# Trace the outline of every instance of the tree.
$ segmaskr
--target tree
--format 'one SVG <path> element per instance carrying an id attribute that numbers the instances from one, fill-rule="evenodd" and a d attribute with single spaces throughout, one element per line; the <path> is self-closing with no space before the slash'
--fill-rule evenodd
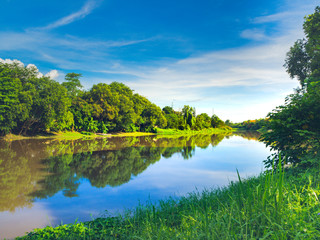
<path id="1" fill-rule="evenodd" d="M 151 131 L 156 127 L 164 128 L 167 124 L 167 121 L 163 114 L 161 110 L 157 105 L 153 104 L 150 105 L 150 106 L 143 111 L 141 115 L 144 121 L 143 128 L 146 131 Z"/>
<path id="2" fill-rule="evenodd" d="M 178 129 L 179 127 L 183 127 L 181 128 L 184 129 L 185 125 L 183 117 L 180 112 L 178 112 L 174 111 L 172 107 L 168 106 L 165 106 L 162 110 L 167 121 L 167 128 L 174 129 Z"/>
<path id="3" fill-rule="evenodd" d="M 44 131 L 51 128 L 60 129 L 64 128 L 73 122 L 71 114 L 68 110 L 70 105 L 70 101 L 67 95 L 67 90 L 57 82 L 46 77 L 39 77 L 38 69 L 33 65 L 29 65 L 26 67 L 19 62 L 14 62 L 11 64 L 4 64 L 0 63 L 0 111 L 1 115 L 0 120 L 0 130 L 4 133 L 12 131 L 16 133 L 22 133 Z"/>
<path id="4" fill-rule="evenodd" d="M 80 82 L 80 77 L 82 77 L 82 74 L 72 73 L 74 72 L 66 74 L 65 78 L 66 82 L 63 82 L 62 85 L 63 86 L 67 89 L 68 93 L 71 97 L 74 97 L 80 93 L 83 87 Z"/>
<path id="5" fill-rule="evenodd" d="M 211 118 L 211 126 L 214 128 L 219 128 L 225 126 L 224 122 L 216 115 L 214 113 Z"/>
<path id="6" fill-rule="evenodd" d="M 4 134 L 10 132 L 12 128 L 16 127 L 17 123 L 16 119 L 21 111 L 20 105 L 19 94 L 22 88 L 21 81 L 17 78 L 11 78 L 8 76 L 6 76 L 6 69 L 0 65 L 0 131 Z"/>
<path id="7" fill-rule="evenodd" d="M 196 121 L 195 126 L 196 124 L 196 129 L 199 130 L 207 128 L 210 128 L 211 126 L 211 120 L 207 113 L 203 113 L 201 114 L 196 117 Z"/>
<path id="8" fill-rule="evenodd" d="M 195 116 L 195 110 L 194 108 L 187 105 L 185 105 L 182 110 L 182 114 L 185 121 L 186 126 L 189 128 L 193 129 L 194 125 L 196 121 Z"/>
<path id="9" fill-rule="evenodd" d="M 306 37 L 306 39 L 296 41 L 294 45 L 290 50 L 287 55 L 285 66 L 290 77 L 297 77 L 301 85 L 302 89 L 298 89 L 296 93 L 288 96 L 284 105 L 278 107 L 269 114 L 271 131 L 262 135 L 262 139 L 267 145 L 278 152 L 276 155 L 276 164 L 279 160 L 279 156 L 282 155 L 282 159 L 295 164 L 304 163 L 310 164 L 316 162 L 320 159 L 319 155 L 320 145 L 320 50 L 320 7 L 316 7 L 315 12 L 311 15 L 305 17 L 305 21 L 303 27 Z M 272 162 L 271 158 L 265 163 L 270 166 Z"/>
<path id="10" fill-rule="evenodd" d="M 305 21 L 303 25 L 304 32 L 306 36 L 306 39 L 298 39 L 290 49 L 287 55 L 285 62 L 285 67 L 291 78 L 297 77 L 302 87 L 304 87 L 307 82 L 312 81 L 320 77 L 320 53 L 319 49 L 320 43 L 320 7 L 317 6 L 314 13 L 310 15 L 305 17 Z"/>

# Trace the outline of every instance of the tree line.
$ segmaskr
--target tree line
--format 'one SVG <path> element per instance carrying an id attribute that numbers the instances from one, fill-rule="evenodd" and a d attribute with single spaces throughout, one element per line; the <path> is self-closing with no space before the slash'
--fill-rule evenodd
<path id="1" fill-rule="evenodd" d="M 113 82 L 111 84 L 101 83 L 94 85 L 88 90 L 83 90 L 80 80 L 82 74 L 68 73 L 65 77 L 65 82 L 60 83 L 45 76 L 39 76 L 38 69 L 33 65 L 24 66 L 17 62 L 5 63 L 0 63 L 0 134 L 4 135 L 9 133 L 22 134 L 33 134 L 41 132 L 70 130 L 105 133 L 114 132 L 129 132 L 140 131 L 151 132 L 157 128 L 170 128 L 184 130 L 199 130 L 207 128 L 217 128 L 225 126 L 224 122 L 215 115 L 210 117 L 205 113 L 196 116 L 195 108 L 185 105 L 181 111 L 176 111 L 171 107 L 167 106 L 162 109 L 143 96 L 136 93 L 123 83 Z"/>
<path id="2" fill-rule="evenodd" d="M 225 123 L 228 126 L 233 127 L 231 128 L 236 128 L 240 130 L 257 131 L 267 131 L 270 127 L 270 122 L 269 118 L 262 118 L 253 120 L 248 120 L 238 123 L 234 123 L 229 120 L 226 120 Z"/>

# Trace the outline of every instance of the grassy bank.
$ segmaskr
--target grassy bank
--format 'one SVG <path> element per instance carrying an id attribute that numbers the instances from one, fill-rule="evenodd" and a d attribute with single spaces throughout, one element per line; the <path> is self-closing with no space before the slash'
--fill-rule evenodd
<path id="1" fill-rule="evenodd" d="M 201 193 L 195 192 L 179 199 L 172 198 L 153 204 L 142 205 L 120 216 L 103 218 L 99 218 L 89 222 L 59 226 L 55 228 L 49 227 L 38 229 L 19 239 L 278 239 L 316 239 L 320 236 L 319 174 L 318 170 L 299 172 L 289 169 L 285 172 L 281 169 L 276 172 L 267 172 L 255 177 L 244 180 L 239 177 L 239 181 L 235 183 L 231 182 L 229 186 L 221 189 L 206 190 Z"/>
<path id="2" fill-rule="evenodd" d="M 211 128 L 199 130 L 188 130 L 170 129 L 164 129 L 156 128 L 156 134 L 159 135 L 186 135 L 205 134 L 220 134 L 229 133 L 235 131 L 234 129 L 227 127 L 223 128 Z"/>
<path id="3" fill-rule="evenodd" d="M 91 138 L 106 137 L 109 135 L 100 135 L 92 133 L 84 133 L 68 131 L 66 132 L 55 132 L 39 134 L 30 136 L 26 136 L 13 134 L 8 134 L 5 136 L 0 139 L 2 139 L 8 141 L 18 140 L 27 139 L 48 139 L 67 140 L 72 140 L 84 138 Z"/>
<path id="4" fill-rule="evenodd" d="M 139 136 L 160 135 L 184 135 L 207 134 L 221 134 L 228 133 L 233 131 L 233 129 L 225 128 L 215 128 L 205 129 L 197 131 L 190 130 L 164 129 L 156 128 L 156 133 L 144 132 L 122 132 L 106 134 L 99 134 L 87 132 L 81 132 L 83 133 L 73 131 L 45 133 L 31 136 L 27 136 L 12 134 L 8 134 L 0 139 L 3 139 L 9 141 L 27 139 L 55 139 L 64 140 L 62 139 L 68 140 L 72 140 L 84 138 L 90 138 L 113 137 L 135 137 Z"/>

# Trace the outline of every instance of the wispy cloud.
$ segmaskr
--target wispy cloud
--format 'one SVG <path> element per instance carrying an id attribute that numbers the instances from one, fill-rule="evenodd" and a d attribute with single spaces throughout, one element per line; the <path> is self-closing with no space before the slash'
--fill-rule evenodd
<path id="1" fill-rule="evenodd" d="M 283 104 L 284 97 L 291 92 L 293 88 L 297 86 L 297 82 L 289 78 L 283 66 L 287 51 L 296 39 L 304 36 L 301 28 L 305 12 L 300 12 L 299 16 L 289 21 L 284 17 L 292 13 L 280 13 L 272 19 L 279 22 L 278 34 L 269 35 L 261 28 L 257 27 L 243 31 L 240 36 L 255 40 L 254 45 L 204 53 L 178 60 L 171 60 L 151 66 L 134 65 L 121 62 L 113 66 L 103 69 L 93 68 L 100 72 L 106 73 L 106 80 L 100 79 L 94 82 L 105 81 L 109 82 L 117 79 L 114 74 L 130 76 L 135 80 L 122 81 L 126 84 L 159 105 L 171 105 L 172 101 L 177 109 L 186 104 L 191 104 L 197 108 L 197 113 L 204 112 L 211 113 L 213 107 L 218 115 L 223 119 L 230 119 L 234 121 L 240 121 L 252 118 L 263 117 L 278 105 Z"/>
<path id="2" fill-rule="evenodd" d="M 0 31 L 0 51 L 4 52 L 9 51 L 13 51 L 26 52 L 31 58 L 31 56 L 35 59 L 52 63 L 58 68 L 67 69 L 85 69 L 89 70 L 91 63 L 104 62 L 110 64 L 116 62 L 113 57 L 110 56 L 110 52 L 115 50 L 117 48 L 125 47 L 145 43 L 143 42 L 155 41 L 157 38 L 151 38 L 131 40 L 109 40 L 103 41 L 98 39 L 80 38 L 75 36 L 67 35 L 62 36 L 58 34 L 45 31 L 28 30 L 24 32 L 14 32 Z"/>
<path id="3" fill-rule="evenodd" d="M 264 30 L 263 29 L 259 29 L 256 28 L 252 29 L 247 29 L 241 32 L 241 37 L 243 38 L 259 41 L 268 39 L 268 38 L 265 34 Z"/>
<path id="4" fill-rule="evenodd" d="M 47 25 L 47 26 L 36 28 L 34 29 L 41 30 L 48 30 L 60 27 L 66 25 L 67 25 L 73 22 L 84 18 L 92 12 L 95 8 L 99 6 L 100 1 L 92 0 L 90 0 L 86 2 L 81 9 L 76 12 L 75 12 L 56 21 Z"/>
<path id="5" fill-rule="evenodd" d="M 282 12 L 270 15 L 262 16 L 261 16 L 254 18 L 252 22 L 256 24 L 267 23 L 272 22 L 276 22 L 284 20 L 290 17 L 291 17 L 295 16 L 300 15 L 298 11 L 293 12 L 285 11 L 287 12 Z"/>

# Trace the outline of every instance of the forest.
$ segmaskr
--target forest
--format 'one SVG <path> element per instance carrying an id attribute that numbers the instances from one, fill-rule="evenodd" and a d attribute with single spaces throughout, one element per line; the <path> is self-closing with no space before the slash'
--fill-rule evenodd
<path id="1" fill-rule="evenodd" d="M 149 101 L 146 97 L 139 95 L 123 83 L 113 82 L 111 84 L 101 83 L 94 85 L 88 90 L 83 90 L 80 80 L 82 74 L 72 73 L 66 74 L 64 82 L 60 83 L 48 77 L 40 76 L 37 68 L 31 64 L 25 66 L 17 61 L 11 64 L 0 62 L 0 134 L 5 135 L 9 133 L 30 135 L 43 132 L 72 130 L 82 132 L 106 133 L 113 132 L 152 132 L 157 128 L 166 128 L 184 130 L 198 130 L 210 128 L 219 128 L 224 127 L 228 128 L 218 116 L 214 115 L 210 117 L 205 113 L 196 116 L 195 108 L 185 105 L 181 111 L 176 111 L 171 107 L 167 106 L 162 109 Z"/>

